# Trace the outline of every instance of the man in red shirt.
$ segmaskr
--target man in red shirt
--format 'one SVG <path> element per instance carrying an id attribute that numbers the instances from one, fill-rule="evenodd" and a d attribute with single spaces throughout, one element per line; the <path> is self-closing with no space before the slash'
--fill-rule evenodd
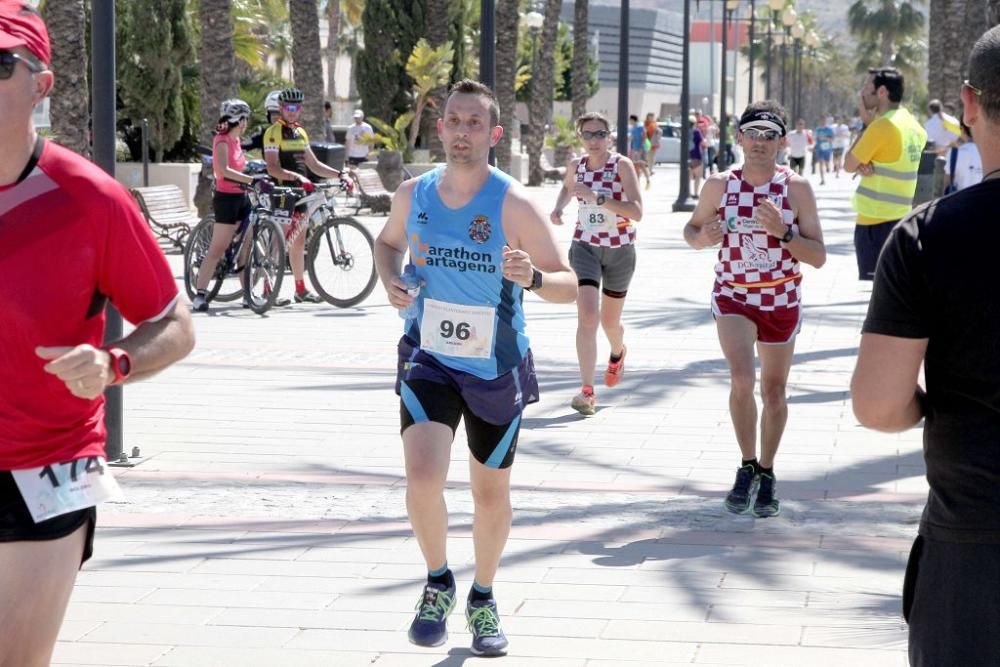
<path id="1" fill-rule="evenodd" d="M 179 301 L 176 284 L 169 266 L 127 191 L 89 161 L 36 135 L 31 112 L 51 91 L 54 81 L 47 30 L 40 16 L 23 0 L 0 0 L 0 143 L 6 154 L 0 165 L 0 265 L 5 289 L 0 291 L 0 375 L 0 637 L 0 665 L 48 665 L 80 564 L 91 555 L 97 504 L 118 490 L 103 462 L 105 440 L 103 391 L 110 385 L 148 377 L 186 355 L 195 344 L 188 307 Z M 105 305 L 109 300 L 136 327 L 130 335 L 103 347 Z"/>

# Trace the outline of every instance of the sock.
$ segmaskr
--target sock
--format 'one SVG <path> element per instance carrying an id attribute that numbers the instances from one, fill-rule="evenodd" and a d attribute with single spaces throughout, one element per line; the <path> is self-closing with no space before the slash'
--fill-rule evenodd
<path id="1" fill-rule="evenodd" d="M 492 586 L 486 587 L 482 586 L 476 582 L 474 582 L 472 587 L 470 590 L 468 598 L 469 602 L 488 600 L 493 598 L 492 591 Z"/>
<path id="2" fill-rule="evenodd" d="M 443 585 L 448 588 L 454 587 L 455 581 L 453 574 L 447 564 L 447 563 L 437 570 L 428 570 L 428 583 Z"/>
<path id="3" fill-rule="evenodd" d="M 207 289 L 198 289 L 196 293 L 198 296 L 207 297 Z"/>
<path id="4" fill-rule="evenodd" d="M 757 474 L 761 471 L 757 458 L 747 460 L 745 459 L 742 460 L 741 467 L 747 466 L 748 465 L 752 465 L 754 469 L 755 474 Z"/>
<path id="5" fill-rule="evenodd" d="M 616 355 L 611 353 L 610 358 L 611 363 L 618 363 L 621 359 L 623 355 L 623 354 Z"/>
<path id="6" fill-rule="evenodd" d="M 305 282 L 304 284 L 304 280 L 295 280 L 295 287 L 296 293 L 300 294 L 306 291 Z"/>
<path id="7" fill-rule="evenodd" d="M 758 463 L 757 468 L 758 474 L 766 474 L 773 478 L 774 476 L 773 469 L 773 465 L 768 468 L 761 467 Z"/>

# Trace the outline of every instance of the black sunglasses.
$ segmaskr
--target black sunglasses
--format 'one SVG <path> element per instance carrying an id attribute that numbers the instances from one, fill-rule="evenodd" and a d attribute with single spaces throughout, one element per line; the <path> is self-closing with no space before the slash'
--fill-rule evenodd
<path id="1" fill-rule="evenodd" d="M 590 140 L 595 138 L 602 139 L 607 138 L 610 133 L 606 130 L 602 130 L 594 131 L 582 130 L 581 135 L 584 140 Z"/>
<path id="2" fill-rule="evenodd" d="M 39 65 L 24 57 L 12 52 L 6 51 L 0 52 L 0 80 L 10 79 L 13 74 L 16 65 L 19 61 L 26 66 L 34 75 L 45 71 L 44 67 Z"/>

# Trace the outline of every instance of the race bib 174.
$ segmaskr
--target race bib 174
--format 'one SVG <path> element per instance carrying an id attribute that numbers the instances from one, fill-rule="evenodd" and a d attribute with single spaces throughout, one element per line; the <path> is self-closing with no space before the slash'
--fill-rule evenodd
<path id="1" fill-rule="evenodd" d="M 10 471 L 33 518 L 36 523 L 58 516 L 97 505 L 107 500 L 123 498 L 122 491 L 109 470 L 103 457 L 86 457 L 71 461 L 34 468 Z"/>

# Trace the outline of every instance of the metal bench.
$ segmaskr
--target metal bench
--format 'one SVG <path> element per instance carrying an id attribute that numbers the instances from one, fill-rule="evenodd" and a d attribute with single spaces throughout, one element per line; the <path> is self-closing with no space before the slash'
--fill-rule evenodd
<path id="1" fill-rule="evenodd" d="M 137 201 L 150 228 L 156 236 L 183 250 L 186 239 L 191 230 L 200 221 L 189 208 L 185 197 L 179 187 L 172 185 L 137 187 L 130 190 Z"/>
<path id="2" fill-rule="evenodd" d="M 383 185 L 381 179 L 376 171 L 371 169 L 357 169 L 350 172 L 358 190 L 358 203 L 356 208 L 355 215 L 365 208 L 370 209 L 372 214 L 381 213 L 389 214 L 392 195 Z"/>

